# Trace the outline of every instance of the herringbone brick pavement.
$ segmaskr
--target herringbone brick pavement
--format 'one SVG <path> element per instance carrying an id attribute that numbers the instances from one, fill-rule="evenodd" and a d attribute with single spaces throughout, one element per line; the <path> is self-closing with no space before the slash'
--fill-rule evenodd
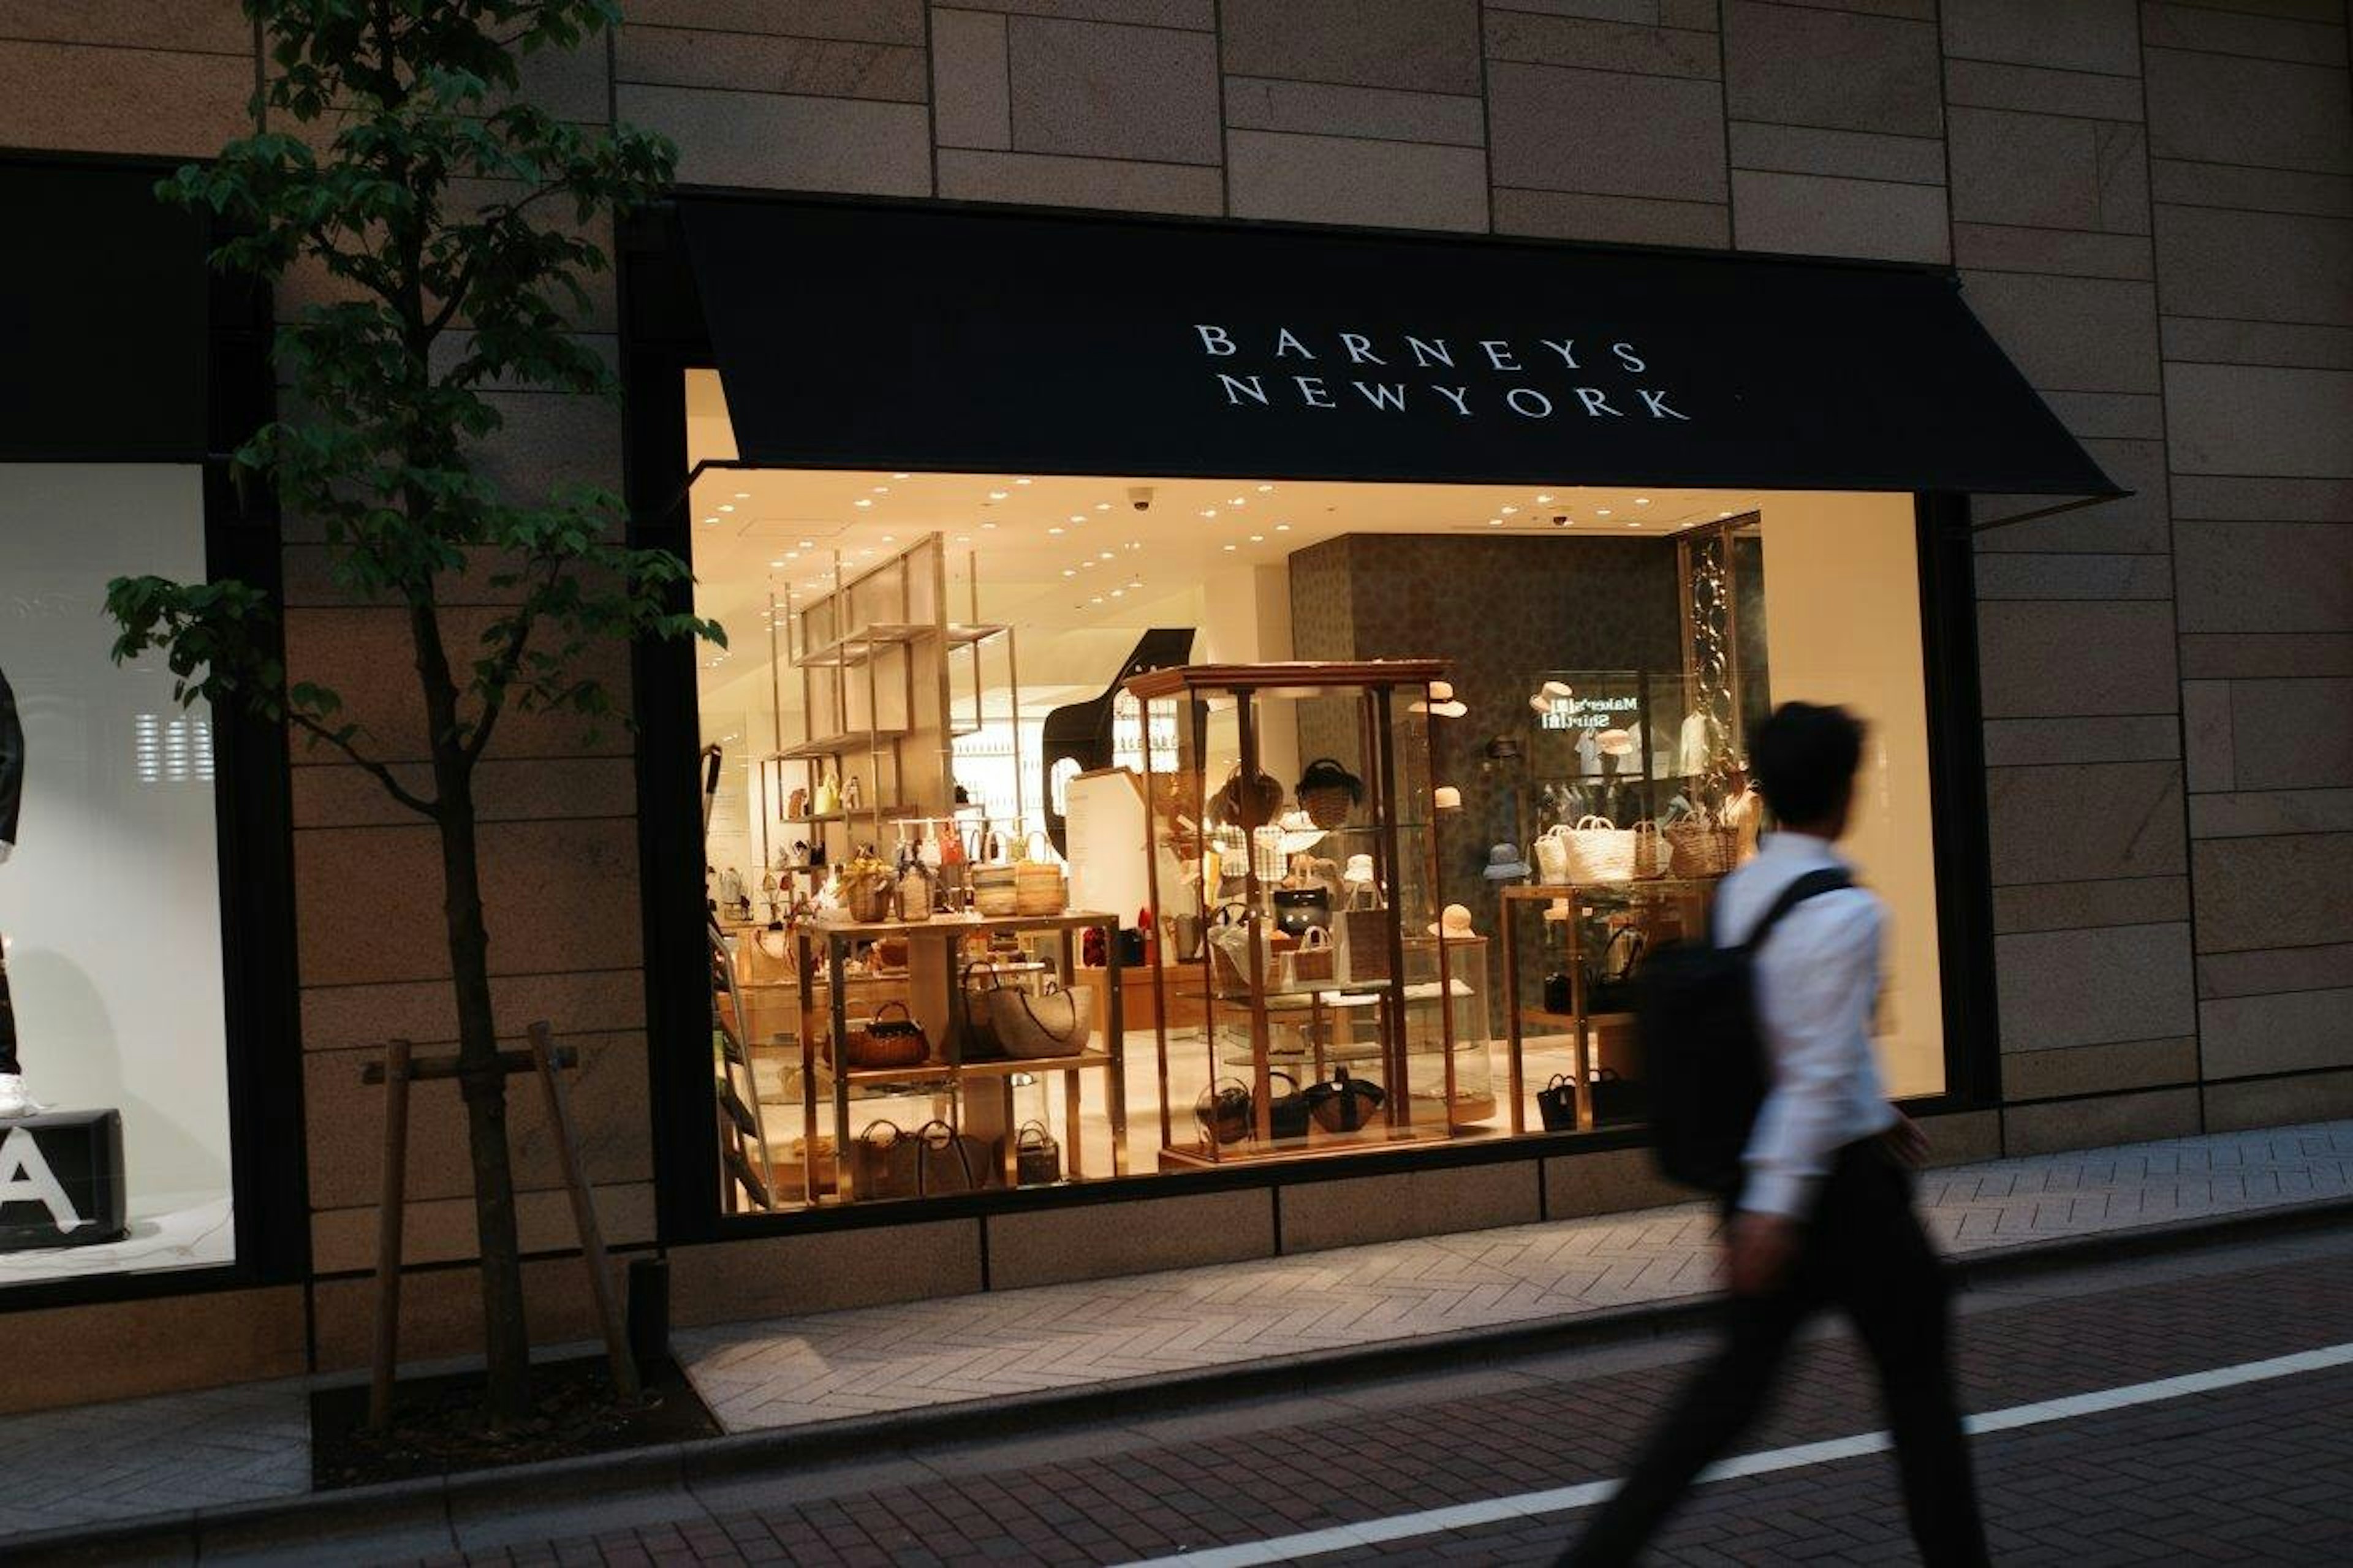
<path id="1" fill-rule="evenodd" d="M 730 1430 L 769 1428 L 1295 1355 L 1341 1345 L 1397 1341 L 1699 1297 L 1716 1289 L 1713 1215 L 1705 1204 L 1391 1243 L 1239 1264 L 718 1327 L 679 1335 L 680 1356 L 706 1402 Z M 2190 1138 L 1944 1168 L 1923 1174 L 1919 1199 L 1947 1247 L 1960 1254 L 2353 1194 L 2353 1121 Z"/>

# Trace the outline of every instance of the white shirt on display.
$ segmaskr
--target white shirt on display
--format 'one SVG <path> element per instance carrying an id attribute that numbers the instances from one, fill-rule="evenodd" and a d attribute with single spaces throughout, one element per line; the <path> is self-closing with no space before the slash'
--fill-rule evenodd
<path id="1" fill-rule="evenodd" d="M 1878 897 L 1862 888 L 1849 888 L 1809 898 L 1784 916 L 1755 956 L 1755 981 L 1759 1026 L 1770 1059 L 1771 1082 L 1743 1156 L 1748 1175 L 1738 1204 L 1742 1209 L 1803 1219 L 1837 1150 L 1893 1127 L 1898 1115 L 1888 1101 L 1868 1035 L 1879 988 L 1884 913 Z M 1827 840 L 1782 831 L 1767 837 L 1757 858 L 1725 879 L 1717 892 L 1716 930 L 1726 943 L 1744 941 L 1783 890 L 1802 875 L 1822 868 L 1852 869 Z"/>

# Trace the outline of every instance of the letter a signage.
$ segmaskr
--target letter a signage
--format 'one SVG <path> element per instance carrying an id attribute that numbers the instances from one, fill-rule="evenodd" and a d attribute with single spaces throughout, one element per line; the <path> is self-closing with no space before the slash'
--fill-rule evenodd
<path id="1" fill-rule="evenodd" d="M 30 1202 L 44 1205 L 59 1232 L 70 1232 L 90 1223 L 79 1215 L 31 1131 L 22 1126 L 11 1129 L 5 1139 L 0 1141 L 0 1210 L 12 1204 Z"/>

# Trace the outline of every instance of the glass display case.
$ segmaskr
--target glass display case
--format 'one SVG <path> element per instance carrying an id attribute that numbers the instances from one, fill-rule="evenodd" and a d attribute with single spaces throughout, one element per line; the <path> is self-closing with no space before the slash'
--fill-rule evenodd
<path id="1" fill-rule="evenodd" d="M 1135 677 L 1128 684 L 1154 733 L 1173 736 L 1175 756 L 1144 753 L 1153 905 L 1176 961 L 1155 970 L 1162 1163 L 1172 1168 L 1340 1152 L 1370 1145 L 1445 1138 L 1496 1115 L 1488 1016 L 1486 942 L 1463 909 L 1440 910 L 1436 898 L 1439 791 L 1430 778 L 1430 684 L 1445 673 L 1435 660 L 1176 667 Z"/>

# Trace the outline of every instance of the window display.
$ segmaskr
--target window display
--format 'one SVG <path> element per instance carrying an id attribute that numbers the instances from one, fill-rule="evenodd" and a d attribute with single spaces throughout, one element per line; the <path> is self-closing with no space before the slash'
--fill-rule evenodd
<path id="1" fill-rule="evenodd" d="M 1842 701 L 1876 726 L 1856 858 L 1894 915 L 1883 1047 L 1897 1092 L 1934 1092 L 1943 1079 L 1938 970 L 1916 592 L 1909 497 L 1576 490 L 1513 497 L 1479 487 L 730 469 L 696 482 L 698 607 L 735 634 L 703 669 L 704 733 L 726 759 L 708 837 L 719 1205 L 732 1214 L 904 1201 L 1189 1170 L 1249 1169 L 1494 1139 L 1639 1130 L 1648 1111 L 1630 998 L 1650 954 L 1704 931 L 1712 890 L 1770 830 L 1746 772 L 1743 739 L 1778 700 Z"/>
<path id="2" fill-rule="evenodd" d="M 148 660 L 116 666 L 102 597 L 111 577 L 152 572 L 202 578 L 206 550 L 199 476 L 185 468 L 27 466 L 0 467 L 0 1284 L 227 1262 L 233 1250 L 217 826 L 207 716 L 179 709 L 169 671 Z"/>

